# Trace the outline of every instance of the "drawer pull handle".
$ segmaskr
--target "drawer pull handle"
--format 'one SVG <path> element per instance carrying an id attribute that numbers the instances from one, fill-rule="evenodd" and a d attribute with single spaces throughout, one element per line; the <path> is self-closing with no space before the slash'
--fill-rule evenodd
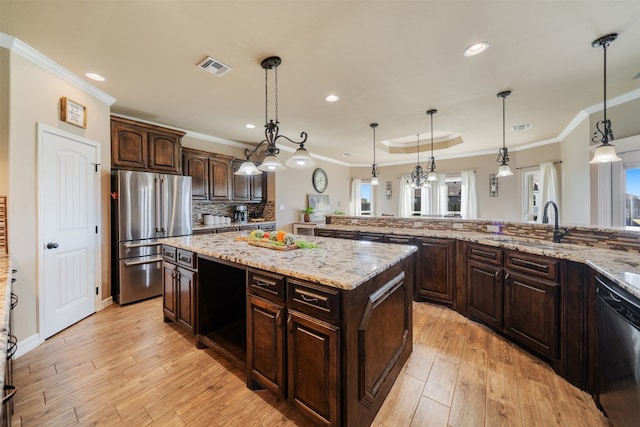
<path id="1" fill-rule="evenodd" d="M 156 243 L 138 243 L 136 244 L 132 243 L 128 243 L 124 244 L 124 247 L 127 249 L 136 248 L 149 247 L 153 247 L 162 245 L 163 244 L 158 242 Z"/>
<path id="2" fill-rule="evenodd" d="M 522 259 L 517 258 L 513 258 L 512 260 L 512 264 L 523 267 L 546 272 L 548 271 L 548 265 L 538 263 Z"/>
<path id="3" fill-rule="evenodd" d="M 307 297 L 307 296 L 303 294 L 299 294 L 300 298 L 305 302 L 311 303 L 315 303 L 319 302 L 319 299 L 317 298 Z"/>
<path id="4" fill-rule="evenodd" d="M 128 262 L 124 262 L 124 266 L 126 267 L 130 267 L 140 265 L 150 264 L 160 262 L 163 260 L 160 258 L 155 258 L 148 260 L 136 261 Z"/>
<path id="5" fill-rule="evenodd" d="M 475 255 L 482 256 L 482 257 L 494 259 L 495 258 L 495 254 L 494 253 L 476 249 L 472 249 L 472 253 Z"/>
<path id="6" fill-rule="evenodd" d="M 256 279 L 255 283 L 257 286 L 262 287 L 266 287 L 268 288 L 274 286 L 270 283 L 261 281 L 257 280 Z"/>
<path id="7" fill-rule="evenodd" d="M 190 263 L 192 262 L 192 258 L 190 257 L 184 256 L 180 256 L 179 259 L 181 261 L 185 261 Z"/>

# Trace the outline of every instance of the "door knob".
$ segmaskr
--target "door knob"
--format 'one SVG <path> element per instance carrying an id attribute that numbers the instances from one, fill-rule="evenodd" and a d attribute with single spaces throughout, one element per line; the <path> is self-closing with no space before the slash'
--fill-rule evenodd
<path id="1" fill-rule="evenodd" d="M 58 243 L 50 242 L 48 244 L 47 242 L 46 248 L 49 249 L 53 249 L 58 248 Z"/>

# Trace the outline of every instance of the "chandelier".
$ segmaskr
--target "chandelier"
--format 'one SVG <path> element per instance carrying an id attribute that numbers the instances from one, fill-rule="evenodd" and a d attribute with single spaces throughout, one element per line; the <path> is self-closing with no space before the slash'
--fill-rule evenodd
<path id="1" fill-rule="evenodd" d="M 378 176 L 379 172 L 378 167 L 376 163 L 375 156 L 375 140 L 376 142 L 375 133 L 375 129 L 377 128 L 378 124 L 379 123 L 371 123 L 370 126 L 373 130 L 373 161 L 371 173 L 372 178 L 371 179 L 371 185 L 379 185 L 379 181 Z"/>
<path id="2" fill-rule="evenodd" d="M 299 169 L 306 169 L 314 166 L 315 162 L 304 146 L 307 139 L 307 133 L 303 131 L 300 135 L 301 141 L 295 141 L 284 135 L 279 135 L 278 102 L 278 78 L 277 70 L 282 61 L 280 57 L 276 56 L 272 56 L 264 59 L 260 64 L 265 71 L 265 138 L 251 151 L 245 148 L 244 152 L 246 160 L 235 173 L 237 175 L 257 175 L 262 173 L 262 171 L 275 172 L 286 169 L 285 165 L 280 162 L 277 157 L 280 151 L 276 144 L 279 139 L 284 139 L 299 146 L 295 153 L 284 163 L 289 167 Z M 268 119 L 268 71 L 274 69 L 275 81 L 275 95 L 274 99 L 275 113 L 274 119 Z M 265 143 L 267 144 L 264 153 L 264 158 L 261 164 L 257 167 L 249 159 Z"/>
<path id="3" fill-rule="evenodd" d="M 503 110 L 502 118 L 503 124 L 503 141 L 502 148 L 499 149 L 499 154 L 497 160 L 500 165 L 498 171 L 497 176 L 500 177 L 512 176 L 513 174 L 508 163 L 509 163 L 509 159 L 508 150 L 505 145 L 505 98 L 511 94 L 511 91 L 507 90 L 497 94 L 497 98 L 498 97 L 502 98 Z"/>
<path id="4" fill-rule="evenodd" d="M 596 148 L 594 156 L 590 163 L 599 163 L 616 162 L 622 160 L 617 156 L 614 146 L 609 142 L 614 140 L 610 119 L 607 119 L 606 102 L 607 98 L 606 93 L 606 52 L 609 45 L 617 39 L 618 33 L 612 33 L 599 38 L 592 42 L 592 47 L 602 47 L 604 54 L 604 93 L 603 108 L 604 118 L 596 123 L 596 129 L 592 138 L 592 142 L 601 144 Z"/>
<path id="5" fill-rule="evenodd" d="M 417 133 L 417 163 L 412 172 L 406 178 L 406 183 L 413 188 L 427 187 L 431 184 L 427 181 L 428 175 L 424 171 L 420 164 L 419 155 L 420 151 L 419 144 L 420 139 Z"/>
<path id="6" fill-rule="evenodd" d="M 435 159 L 433 153 L 433 115 L 438 111 L 435 109 L 431 109 L 426 112 L 430 117 L 431 121 L 431 156 L 428 162 L 429 172 L 427 178 L 427 182 L 432 182 L 437 180 L 436 168 Z"/>

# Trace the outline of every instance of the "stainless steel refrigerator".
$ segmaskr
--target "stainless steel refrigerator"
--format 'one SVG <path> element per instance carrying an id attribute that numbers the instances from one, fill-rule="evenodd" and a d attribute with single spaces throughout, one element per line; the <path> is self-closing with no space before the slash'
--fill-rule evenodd
<path id="1" fill-rule="evenodd" d="M 112 212 L 112 295 L 117 304 L 125 304 L 157 296 L 162 294 L 162 259 L 160 238 L 187 235 L 192 233 L 191 177 L 124 170 L 113 171 L 111 188 Z"/>

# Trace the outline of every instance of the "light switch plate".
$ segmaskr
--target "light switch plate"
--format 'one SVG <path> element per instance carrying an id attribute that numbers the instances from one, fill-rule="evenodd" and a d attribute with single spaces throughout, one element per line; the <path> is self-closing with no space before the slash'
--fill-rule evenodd
<path id="1" fill-rule="evenodd" d="M 500 226 L 496 225 L 487 225 L 486 228 L 488 232 L 499 233 L 500 231 Z"/>
<path id="2" fill-rule="evenodd" d="M 421 228 L 422 226 L 422 222 L 420 221 L 416 221 L 413 223 L 413 227 L 416 228 Z"/>
<path id="3" fill-rule="evenodd" d="M 459 229 L 457 230 L 463 229 L 463 224 L 461 223 L 453 223 L 452 226 L 455 229 Z"/>

